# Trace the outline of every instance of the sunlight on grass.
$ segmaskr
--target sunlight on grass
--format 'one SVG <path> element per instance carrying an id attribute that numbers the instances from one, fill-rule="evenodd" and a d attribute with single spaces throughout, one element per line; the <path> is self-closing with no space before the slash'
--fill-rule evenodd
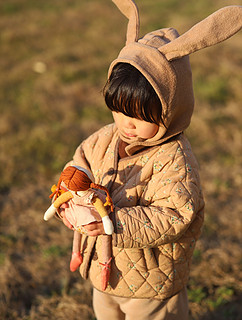
<path id="1" fill-rule="evenodd" d="M 222 287 L 217 288 L 215 291 L 215 297 L 212 299 L 207 299 L 206 304 L 207 302 L 207 304 L 211 310 L 214 310 L 222 305 L 223 305 L 231 300 L 231 299 L 234 294 L 234 290 L 231 288 L 222 286 Z"/>
<path id="2" fill-rule="evenodd" d="M 207 296 L 206 293 L 205 293 L 203 288 L 199 287 L 198 288 L 190 289 L 188 289 L 188 297 L 190 301 L 200 304 L 206 297 Z"/>
<path id="3" fill-rule="evenodd" d="M 198 79 L 195 83 L 195 91 L 196 89 L 198 99 L 202 101 L 206 101 L 212 105 L 217 104 L 225 104 L 229 99 L 231 97 L 230 92 L 229 83 L 228 79 L 224 79 L 215 75 L 212 77 L 206 77 Z"/>
<path id="4" fill-rule="evenodd" d="M 42 320 L 47 315 L 50 320 L 72 318 L 78 313 L 82 315 L 82 320 L 94 320 L 91 304 L 92 294 L 90 283 L 81 279 L 79 273 L 69 273 L 69 261 L 71 250 L 72 232 L 43 221 L 43 211 L 49 204 L 48 194 L 50 186 L 55 183 L 64 165 L 71 159 L 76 148 L 86 137 L 104 125 L 113 121 L 110 111 L 105 106 L 101 92 L 106 81 L 109 64 L 118 54 L 125 42 L 127 19 L 120 14 L 111 1 L 49 0 L 34 1 L 30 0 L 9 0 L 0 2 L 0 113 L 0 169 L 1 183 L 0 187 L 1 231 L 0 236 L 1 296 L 0 313 L 6 319 Z M 205 319 L 235 319 L 239 317 L 239 307 L 235 302 L 240 296 L 241 280 L 238 276 L 241 265 L 240 231 L 241 194 L 241 120 L 241 35 L 237 35 L 227 42 L 195 54 L 190 59 L 193 72 L 196 105 L 191 125 L 186 133 L 190 139 L 201 169 L 201 179 L 206 201 L 206 209 L 204 229 L 200 241 L 193 254 L 192 274 L 188 289 L 192 320 Z M 172 0 L 136 0 L 141 16 L 141 35 L 162 27 L 175 27 L 181 33 L 185 32 L 195 23 L 218 8 L 231 4 L 230 0 L 190 0 L 186 1 Z M 241 4 L 241 0 L 234 0 L 232 4 Z"/>
<path id="5" fill-rule="evenodd" d="M 69 250 L 69 248 L 65 248 L 62 246 L 56 245 L 54 245 L 42 251 L 42 253 L 46 258 L 51 257 L 59 257 L 66 256 Z"/>

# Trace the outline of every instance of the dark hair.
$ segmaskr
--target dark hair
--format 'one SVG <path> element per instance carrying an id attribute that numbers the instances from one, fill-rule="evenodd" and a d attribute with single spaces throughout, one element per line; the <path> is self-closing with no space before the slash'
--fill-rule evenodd
<path id="1" fill-rule="evenodd" d="M 152 86 L 139 70 L 127 63 L 118 63 L 114 67 L 110 76 L 103 90 L 105 101 L 107 106 L 111 111 L 120 112 L 129 117 L 140 119 L 149 122 L 157 124 L 163 123 L 161 118 L 162 112 L 162 106 L 160 100 Z"/>

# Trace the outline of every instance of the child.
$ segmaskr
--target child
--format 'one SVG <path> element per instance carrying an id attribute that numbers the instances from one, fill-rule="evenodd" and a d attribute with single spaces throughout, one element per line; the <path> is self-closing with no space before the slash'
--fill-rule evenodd
<path id="1" fill-rule="evenodd" d="M 107 187 L 114 204 L 114 210 L 109 214 L 114 226 L 114 232 L 112 236 L 112 258 L 109 284 L 105 292 L 101 292 L 99 258 L 101 254 L 101 236 L 105 232 L 101 221 L 84 226 L 87 234 L 82 236 L 81 249 L 83 261 L 80 267 L 80 273 L 84 279 L 89 278 L 94 287 L 94 309 L 98 320 L 107 319 L 137 319 L 141 320 L 172 319 L 188 319 L 188 303 L 186 291 L 191 260 L 195 244 L 201 232 L 204 204 L 200 183 L 197 164 L 188 141 L 183 132 L 190 124 L 194 103 L 191 72 L 188 55 L 203 48 L 213 45 L 230 37 L 241 28 L 241 7 L 233 6 L 221 9 L 198 24 L 180 37 L 175 29 L 163 29 L 147 34 L 138 41 L 139 23 L 138 11 L 133 1 L 115 0 L 116 5 L 129 19 L 126 45 L 121 51 L 117 59 L 111 64 L 107 83 L 104 89 L 104 95 L 107 106 L 112 111 L 115 123 L 104 127 L 81 143 L 76 151 L 73 160 L 68 165 L 80 166 L 91 171 L 97 183 Z M 61 213 L 65 218 L 65 209 Z"/>

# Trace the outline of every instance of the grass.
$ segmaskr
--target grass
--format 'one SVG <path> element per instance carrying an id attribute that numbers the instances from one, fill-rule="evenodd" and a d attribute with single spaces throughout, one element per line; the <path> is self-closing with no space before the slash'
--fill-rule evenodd
<path id="1" fill-rule="evenodd" d="M 108 67 L 124 44 L 127 21 L 116 9 L 111 1 L 84 1 L 70 0 L 56 1 L 8 0 L 0 4 L 0 113 L 0 173 L 1 177 L 0 194 L 0 311 L 3 319 L 19 320 L 60 319 L 77 319 L 81 313 L 83 320 L 95 319 L 92 308 L 90 283 L 81 279 L 79 273 L 69 273 L 69 264 L 72 233 L 55 220 L 46 223 L 42 220 L 43 213 L 49 205 L 48 197 L 52 183 L 56 182 L 59 173 L 66 162 L 70 159 L 79 143 L 98 128 L 112 121 L 109 111 L 105 108 L 101 92 L 106 80 Z M 242 99 L 241 84 L 241 35 L 237 35 L 226 42 L 191 56 L 196 100 L 196 106 L 191 125 L 187 132 L 201 168 L 201 179 L 206 201 L 206 213 L 204 230 L 195 250 L 188 289 L 191 320 L 238 319 L 242 312 L 240 300 L 242 280 L 240 276 L 241 260 L 240 236 L 241 230 L 240 214 L 241 210 L 241 116 L 240 103 Z M 182 33 L 198 21 L 222 6 L 231 4 L 229 0 L 199 1 L 191 0 L 184 2 L 176 0 L 137 0 L 141 16 L 141 35 L 158 28 L 174 26 Z M 232 4 L 241 4 L 240 0 L 235 0 Z"/>

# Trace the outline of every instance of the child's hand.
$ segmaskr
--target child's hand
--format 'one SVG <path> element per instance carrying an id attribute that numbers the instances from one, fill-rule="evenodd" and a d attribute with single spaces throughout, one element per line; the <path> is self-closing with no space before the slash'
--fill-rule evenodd
<path id="1" fill-rule="evenodd" d="M 87 235 L 90 236 L 96 236 L 105 234 L 104 227 L 103 228 L 103 224 L 100 220 L 100 222 L 93 222 L 89 224 L 83 226 L 87 231 Z"/>
<path id="2" fill-rule="evenodd" d="M 73 226 L 66 218 L 65 213 L 65 209 L 69 207 L 67 203 L 63 203 L 60 207 L 59 212 L 59 214 L 62 218 L 62 220 L 66 227 L 67 226 L 69 229 L 74 230 Z"/>

